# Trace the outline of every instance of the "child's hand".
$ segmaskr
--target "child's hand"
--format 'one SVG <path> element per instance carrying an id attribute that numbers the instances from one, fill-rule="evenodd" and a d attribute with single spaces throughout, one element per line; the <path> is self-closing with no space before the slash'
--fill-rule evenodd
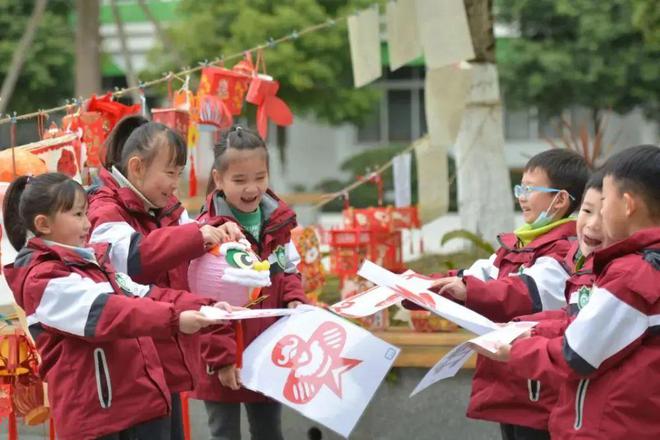
<path id="1" fill-rule="evenodd" d="M 491 359 L 502 362 L 507 362 L 510 358 L 511 344 L 503 344 L 499 346 L 496 353 L 493 353 L 475 344 L 469 343 L 470 348 L 479 354 Z"/>
<path id="2" fill-rule="evenodd" d="M 228 303 L 224 301 L 220 301 L 213 304 L 213 307 L 218 308 L 227 312 L 231 313 L 231 312 L 236 309 L 233 307 Z"/>
<path id="3" fill-rule="evenodd" d="M 232 242 L 240 240 L 245 238 L 245 237 L 241 229 L 236 223 L 232 222 L 227 222 L 217 227 L 217 228 L 223 235 L 223 242 Z"/>
<path id="4" fill-rule="evenodd" d="M 217 227 L 206 225 L 199 228 L 203 238 L 204 244 L 207 249 L 216 245 L 231 241 L 237 241 L 245 236 L 238 225 L 232 222 L 228 222 Z"/>
<path id="5" fill-rule="evenodd" d="M 240 389 L 241 384 L 240 377 L 240 369 L 237 369 L 235 365 L 231 364 L 220 368 L 218 372 L 218 376 L 219 380 L 222 385 L 231 389 L 236 390 Z"/>
<path id="6" fill-rule="evenodd" d="M 197 332 L 201 329 L 213 324 L 214 324 L 214 321 L 209 319 L 204 316 L 201 312 L 192 310 L 180 312 L 179 319 L 179 329 L 181 333 L 188 334 L 193 334 Z"/>
<path id="7" fill-rule="evenodd" d="M 302 301 L 295 300 L 293 301 L 292 301 L 287 304 L 287 308 L 292 309 L 296 308 L 304 303 L 300 302 Z"/>
<path id="8" fill-rule="evenodd" d="M 465 301 L 467 294 L 467 289 L 465 284 L 461 278 L 453 276 L 455 277 L 450 277 L 442 278 L 436 281 L 432 284 L 432 288 L 439 289 L 437 293 L 442 294 L 447 293 L 456 299 L 460 301 Z"/>

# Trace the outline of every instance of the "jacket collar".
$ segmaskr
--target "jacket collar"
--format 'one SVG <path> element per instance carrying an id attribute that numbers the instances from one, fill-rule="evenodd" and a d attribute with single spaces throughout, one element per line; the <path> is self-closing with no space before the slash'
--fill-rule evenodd
<path id="1" fill-rule="evenodd" d="M 143 214 L 162 222 L 164 219 L 169 218 L 168 224 L 176 223 L 184 208 L 181 206 L 181 202 L 174 196 L 171 197 L 166 207 L 162 209 L 150 208 L 147 206 L 154 206 L 148 202 L 120 172 L 112 173 L 104 168 L 101 168 L 99 174 L 102 187 L 96 193 L 101 198 L 104 192 L 108 196 L 118 201 L 128 211 L 135 213 Z"/>
<path id="2" fill-rule="evenodd" d="M 638 231 L 627 238 L 617 242 L 595 253 L 594 258 L 594 269 L 596 273 L 601 273 L 607 264 L 614 259 L 624 256 L 624 255 L 646 251 L 654 250 L 660 253 L 660 227 L 654 227 Z"/>
<path id="3" fill-rule="evenodd" d="M 500 234 L 498 237 L 498 241 L 502 247 L 512 252 L 533 252 L 537 249 L 546 245 L 562 239 L 575 239 L 576 233 L 576 223 L 574 220 L 570 220 L 556 225 L 556 226 L 547 232 L 537 237 L 524 247 L 518 247 L 519 240 L 515 233 Z"/>
<path id="4" fill-rule="evenodd" d="M 267 190 L 260 203 L 264 223 L 271 223 L 279 220 L 282 215 L 290 211 L 290 208 L 279 199 L 271 190 Z M 216 216 L 229 217 L 235 219 L 230 207 L 225 198 L 223 193 L 215 190 L 207 200 L 207 205 L 206 209 L 211 217 Z"/>
<path id="5" fill-rule="evenodd" d="M 124 188 L 128 188 L 132 190 L 142 201 L 144 203 L 145 209 L 150 210 L 159 209 L 149 201 L 126 177 L 114 166 L 112 166 L 111 174 L 114 178 L 119 187 Z"/>

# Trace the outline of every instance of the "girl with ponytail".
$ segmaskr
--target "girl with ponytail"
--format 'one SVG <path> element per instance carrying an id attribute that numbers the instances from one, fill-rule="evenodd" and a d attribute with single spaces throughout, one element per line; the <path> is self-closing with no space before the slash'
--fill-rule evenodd
<path id="1" fill-rule="evenodd" d="M 201 297 L 187 292 L 138 284 L 125 274 L 115 270 L 108 256 L 110 245 L 104 244 L 87 245 L 90 223 L 87 218 L 87 199 L 85 191 L 77 182 L 60 173 L 48 173 L 34 177 L 21 176 L 10 185 L 5 196 L 3 210 L 5 227 L 11 244 L 19 251 L 14 262 L 5 267 L 5 275 L 17 303 L 26 313 L 29 329 L 41 358 L 40 374 L 47 384 L 58 438 L 62 440 L 135 438 L 141 440 L 169 440 L 171 400 L 158 354 L 152 338 L 192 334 L 212 323 L 196 310 Z M 217 304 L 221 308 L 230 309 L 226 304 Z"/>

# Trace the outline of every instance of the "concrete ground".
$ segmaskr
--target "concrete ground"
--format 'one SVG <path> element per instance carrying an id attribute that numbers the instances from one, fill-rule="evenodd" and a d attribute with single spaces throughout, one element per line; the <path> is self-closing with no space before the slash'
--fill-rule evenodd
<path id="1" fill-rule="evenodd" d="M 393 379 L 389 379 L 383 383 L 351 435 L 350 440 L 495 440 L 500 438 L 496 424 L 470 420 L 464 416 L 469 396 L 471 374 L 462 371 L 456 378 L 443 381 L 433 386 L 411 399 L 407 397 L 425 373 L 426 369 L 414 368 L 396 368 Z M 336 434 L 291 410 L 285 408 L 283 415 L 283 425 L 286 440 L 306 440 L 310 429 L 315 427 L 321 430 L 322 440 L 338 440 L 342 438 Z M 192 440 L 206 440 L 210 438 L 206 422 L 206 415 L 202 401 L 191 401 Z M 43 440 L 48 438 L 46 430 L 42 427 L 27 428 L 21 426 L 19 440 Z M 245 414 L 243 412 L 243 431 L 245 440 L 249 439 Z M 0 427 L 0 438 L 7 438 L 6 421 Z"/>

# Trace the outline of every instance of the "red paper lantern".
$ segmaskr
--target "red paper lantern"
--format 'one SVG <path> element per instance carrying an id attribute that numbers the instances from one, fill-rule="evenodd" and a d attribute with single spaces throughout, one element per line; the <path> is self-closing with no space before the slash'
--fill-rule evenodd
<path id="1" fill-rule="evenodd" d="M 208 95 L 215 96 L 221 100 L 231 115 L 241 115 L 244 98 L 251 80 L 250 76 L 240 72 L 220 67 L 207 67 L 202 70 L 200 83 L 198 91 L 198 98 Z"/>
<path id="2" fill-rule="evenodd" d="M 165 108 L 161 109 L 152 109 L 152 120 L 163 124 L 169 127 L 175 131 L 187 142 L 188 136 L 188 132 L 190 121 L 190 115 L 188 111 L 182 109 L 172 108 Z"/>

